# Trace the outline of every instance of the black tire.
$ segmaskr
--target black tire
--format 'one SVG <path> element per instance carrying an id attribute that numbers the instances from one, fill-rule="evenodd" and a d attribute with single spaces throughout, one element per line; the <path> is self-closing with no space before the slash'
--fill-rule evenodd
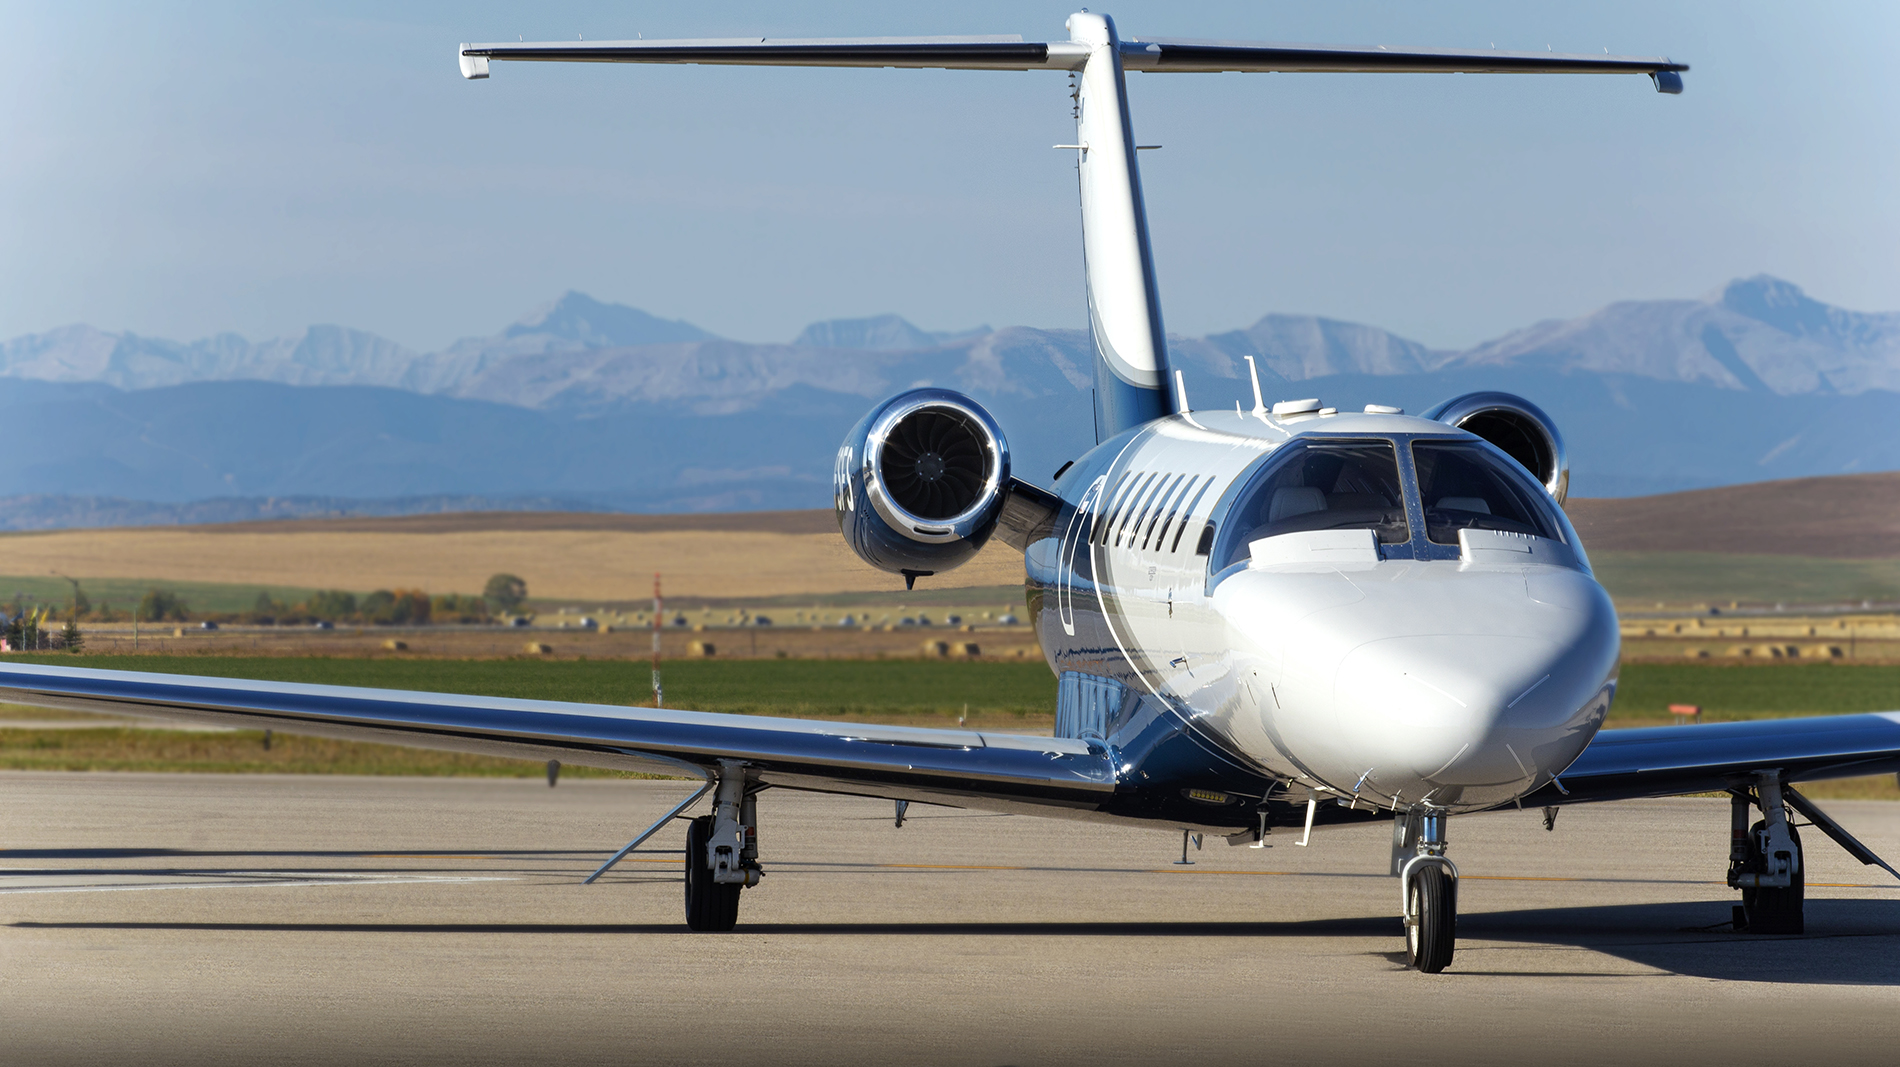
<path id="1" fill-rule="evenodd" d="M 702 816 L 689 821 L 684 866 L 686 925 L 695 932 L 723 932 L 732 930 L 736 925 L 741 885 L 715 883 L 705 860 L 713 822 L 712 816 Z"/>
<path id="2" fill-rule="evenodd" d="M 1407 891 L 1407 913 L 1406 932 L 1409 963 L 1422 973 L 1435 974 L 1443 971 L 1453 960 L 1456 936 L 1456 882 L 1442 865 L 1427 864 L 1413 872 Z"/>
<path id="3" fill-rule="evenodd" d="M 1805 863 L 1803 858 L 1796 865 L 1791 884 L 1788 888 L 1743 888 L 1742 893 L 1745 932 L 1757 934 L 1804 934 Z M 1753 872 L 1764 872 L 1767 866 L 1766 858 L 1758 847 L 1759 835 L 1766 825 L 1764 820 L 1755 822 L 1749 836 L 1749 857 L 1744 869 Z M 1790 824 L 1789 833 L 1799 852 L 1801 847 L 1798 831 Z"/>

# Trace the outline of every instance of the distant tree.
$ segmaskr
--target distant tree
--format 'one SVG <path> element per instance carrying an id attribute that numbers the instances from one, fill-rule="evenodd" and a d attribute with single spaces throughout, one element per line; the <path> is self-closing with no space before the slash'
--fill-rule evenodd
<path id="1" fill-rule="evenodd" d="M 273 599 L 267 591 L 259 591 L 253 606 L 253 612 L 259 615 L 274 615 L 280 613 L 283 609 L 283 605 Z"/>
<path id="2" fill-rule="evenodd" d="M 139 616 L 144 620 L 157 622 L 171 619 L 182 621 L 187 619 L 190 608 L 174 593 L 168 590 L 152 589 L 141 600 L 139 606 Z"/>
<path id="3" fill-rule="evenodd" d="M 486 601 L 481 597 L 452 594 L 445 594 L 434 598 L 431 611 L 431 620 L 437 622 L 480 622 L 486 620 L 488 613 Z"/>
<path id="4" fill-rule="evenodd" d="M 321 590 L 312 595 L 305 605 L 305 610 L 315 618 L 334 621 L 354 616 L 359 610 L 357 599 L 352 593 L 333 590 Z"/>
<path id="5" fill-rule="evenodd" d="M 363 597 L 357 608 L 366 621 L 384 623 L 389 622 L 393 613 L 395 601 L 395 594 L 388 590 L 375 590 Z"/>
<path id="6" fill-rule="evenodd" d="M 512 574 L 497 573 L 488 580 L 484 590 L 483 596 L 488 605 L 499 613 L 514 612 L 526 598 L 528 591 L 524 580 Z"/>
<path id="7" fill-rule="evenodd" d="M 83 650 L 84 638 L 75 617 L 69 617 L 62 631 L 62 645 L 67 653 L 78 654 Z"/>
<path id="8" fill-rule="evenodd" d="M 395 590 L 376 590 L 366 596 L 361 603 L 361 614 L 369 622 L 388 625 L 426 624 L 431 618 L 431 601 L 427 594 L 419 590 L 399 589 Z"/>
<path id="9" fill-rule="evenodd" d="M 393 621 L 403 624 L 426 624 L 432 619 L 432 602 L 427 593 L 419 590 L 411 590 L 397 589 L 395 593 L 394 616 Z"/>

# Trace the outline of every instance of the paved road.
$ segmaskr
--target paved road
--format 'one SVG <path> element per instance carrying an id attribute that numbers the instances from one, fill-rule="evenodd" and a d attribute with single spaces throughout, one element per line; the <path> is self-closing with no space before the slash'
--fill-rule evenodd
<path id="1" fill-rule="evenodd" d="M 1570 809 L 1548 835 L 1533 811 L 1455 819 L 1452 850 L 1463 870 L 1461 941 L 1451 973 L 1423 977 L 1401 966 L 1394 882 L 1384 876 L 1385 827 L 1336 829 L 1302 850 L 1285 834 L 1261 851 L 1212 842 L 1180 868 L 1177 834 L 917 808 L 898 830 L 885 803 L 774 793 L 760 802 L 767 881 L 746 893 L 739 932 L 687 935 L 673 855 L 640 855 L 592 887 L 579 879 L 685 788 L 677 782 L 525 781 L 0 773 L 0 1061 L 34 1063 L 591 1063 L 1218 1064 L 1296 1061 L 1550 1065 L 1893 1063 L 1900 1030 L 1900 886 L 1812 835 L 1809 915 L 1808 937 L 1762 938 L 1702 929 L 1727 920 L 1725 801 L 1696 799 Z M 1828 807 L 1884 854 L 1900 857 L 1900 804 L 1834 801 Z"/>

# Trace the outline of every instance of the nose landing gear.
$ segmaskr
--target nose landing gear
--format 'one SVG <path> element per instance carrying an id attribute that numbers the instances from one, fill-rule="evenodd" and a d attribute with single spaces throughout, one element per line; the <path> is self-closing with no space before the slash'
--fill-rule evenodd
<path id="1" fill-rule="evenodd" d="M 1400 878 L 1402 915 L 1409 964 L 1423 973 L 1440 973 L 1452 962 L 1456 937 L 1458 872 L 1454 864 L 1446 857 L 1446 815 L 1441 811 L 1415 808 L 1395 818 L 1392 857 L 1392 873 Z"/>

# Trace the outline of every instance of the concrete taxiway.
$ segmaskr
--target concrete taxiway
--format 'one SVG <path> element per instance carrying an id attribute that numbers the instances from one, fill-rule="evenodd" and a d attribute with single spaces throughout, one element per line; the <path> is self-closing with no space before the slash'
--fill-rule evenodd
<path id="1" fill-rule="evenodd" d="M 1228 1064 L 1344 1057 L 1406 1063 L 1891 1063 L 1900 1029 L 1900 884 L 1810 831 L 1808 935 L 1758 938 L 1722 930 L 1735 895 L 1721 885 L 1729 815 L 1722 799 L 1688 799 L 1566 809 L 1550 834 L 1533 811 L 1454 819 L 1452 852 L 1463 872 L 1459 951 L 1450 973 L 1424 977 L 1403 967 L 1385 825 L 1319 832 L 1307 849 L 1283 831 L 1263 850 L 1210 842 L 1181 867 L 1179 834 L 915 807 L 900 830 L 887 803 L 773 792 L 759 803 L 766 882 L 745 894 L 738 932 L 695 936 L 683 929 L 676 854 L 638 854 L 592 887 L 579 883 L 607 854 L 689 789 L 678 782 L 516 780 L 0 773 L 0 1031 L 5 1063 L 587 1063 Z M 1881 854 L 1900 858 L 1900 803 L 1832 801 L 1826 807 Z M 677 850 L 684 827 L 650 843 Z"/>

